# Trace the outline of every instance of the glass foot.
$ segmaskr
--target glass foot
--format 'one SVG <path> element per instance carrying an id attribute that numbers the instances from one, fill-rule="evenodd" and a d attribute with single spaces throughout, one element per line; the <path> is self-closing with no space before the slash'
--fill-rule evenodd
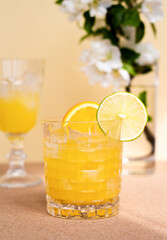
<path id="1" fill-rule="evenodd" d="M 42 183 L 42 181 L 39 177 L 33 176 L 30 175 L 25 172 L 16 172 L 12 174 L 8 171 L 7 173 L 1 176 L 0 177 L 0 187 L 9 188 L 22 188 L 26 187 L 35 186 Z"/>
<path id="2" fill-rule="evenodd" d="M 136 159 L 123 157 L 123 167 L 122 171 L 123 175 L 143 175 L 150 174 L 154 173 L 155 167 L 155 159 L 154 155 L 150 155 L 142 158 L 138 158 Z"/>
<path id="3" fill-rule="evenodd" d="M 47 200 L 47 212 L 51 215 L 59 218 L 76 219 L 95 219 L 106 218 L 114 216 L 118 214 L 119 206 L 119 197 L 116 197 L 111 199 L 107 202 L 105 204 L 93 205 L 76 205 L 66 204 L 62 204 L 56 201 L 56 202 L 49 196 L 48 195 L 46 196 Z"/>

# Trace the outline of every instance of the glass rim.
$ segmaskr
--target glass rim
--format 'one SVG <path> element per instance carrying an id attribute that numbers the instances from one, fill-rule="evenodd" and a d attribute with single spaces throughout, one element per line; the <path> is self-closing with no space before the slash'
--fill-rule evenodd
<path id="1" fill-rule="evenodd" d="M 53 124 L 60 124 L 64 123 L 68 124 L 70 123 L 74 123 L 78 124 L 79 123 L 86 124 L 91 123 L 89 124 L 96 123 L 111 123 L 116 121 L 120 122 L 118 121 L 121 121 L 121 119 L 116 118 L 118 119 L 107 120 L 93 121 L 67 121 L 59 120 L 51 119 L 47 119 L 41 120 L 41 123 L 44 124 L 50 124 L 48 123 Z"/>

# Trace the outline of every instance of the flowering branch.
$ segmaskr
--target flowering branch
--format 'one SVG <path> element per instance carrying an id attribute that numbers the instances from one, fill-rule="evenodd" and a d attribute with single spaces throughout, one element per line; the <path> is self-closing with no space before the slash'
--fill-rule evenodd
<path id="1" fill-rule="evenodd" d="M 159 57 L 158 51 L 149 43 L 141 43 L 145 35 L 145 24 L 142 20 L 141 16 L 144 15 L 151 25 L 154 35 L 156 35 L 156 29 L 155 22 L 161 19 L 163 15 L 161 8 L 162 6 L 162 0 L 81 0 L 57 0 L 56 3 L 60 5 L 61 9 L 69 15 L 69 19 L 83 22 L 83 28 L 86 34 L 81 38 L 81 42 L 87 38 L 94 38 L 91 44 L 91 48 L 89 50 L 85 50 L 81 58 L 85 63 L 84 71 L 89 78 L 91 84 L 98 82 L 103 86 L 106 87 L 112 84 L 115 88 L 119 88 L 120 85 L 129 86 L 132 79 L 139 74 L 146 74 L 152 70 Z"/>

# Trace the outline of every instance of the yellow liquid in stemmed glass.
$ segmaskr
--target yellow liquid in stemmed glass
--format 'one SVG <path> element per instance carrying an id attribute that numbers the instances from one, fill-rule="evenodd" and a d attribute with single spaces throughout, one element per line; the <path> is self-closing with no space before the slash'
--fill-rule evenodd
<path id="1" fill-rule="evenodd" d="M 34 126 L 36 122 L 38 110 L 39 102 L 39 94 L 35 92 L 13 92 L 13 93 L 6 95 L 8 96 L 0 97 L 0 128 L 3 132 L 12 133 L 25 133 L 31 130 Z"/>

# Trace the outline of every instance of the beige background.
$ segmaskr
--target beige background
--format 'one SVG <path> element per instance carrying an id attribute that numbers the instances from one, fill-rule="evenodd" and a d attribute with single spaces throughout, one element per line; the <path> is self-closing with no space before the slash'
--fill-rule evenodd
<path id="1" fill-rule="evenodd" d="M 80 70 L 81 64 L 79 58 L 81 52 L 89 43 L 79 44 L 78 41 L 82 33 L 75 23 L 68 22 L 67 15 L 62 13 L 52 0 L 0 0 L 0 58 L 7 57 L 42 58 L 46 61 L 45 81 L 43 89 L 41 104 L 41 111 L 37 126 L 28 135 L 26 139 L 26 145 L 25 149 L 29 156 L 28 161 L 42 161 L 42 130 L 40 122 L 41 119 L 50 117 L 63 116 L 67 109 L 77 102 L 90 100 L 99 101 L 107 94 L 113 90 L 111 89 L 105 90 L 98 86 L 90 86 L 86 77 Z M 157 158 L 163 160 L 167 159 L 166 143 L 167 131 L 167 75 L 166 73 L 167 65 L 167 2 L 163 0 L 164 4 L 163 8 L 166 15 L 163 20 L 157 24 L 159 34 L 155 41 L 149 27 L 147 29 L 147 41 L 151 41 L 161 52 L 160 67 L 160 85 L 159 90 L 157 134 Z M 5 155 L 8 150 L 8 143 L 3 133 L 0 133 L 0 162 L 5 161 Z"/>

